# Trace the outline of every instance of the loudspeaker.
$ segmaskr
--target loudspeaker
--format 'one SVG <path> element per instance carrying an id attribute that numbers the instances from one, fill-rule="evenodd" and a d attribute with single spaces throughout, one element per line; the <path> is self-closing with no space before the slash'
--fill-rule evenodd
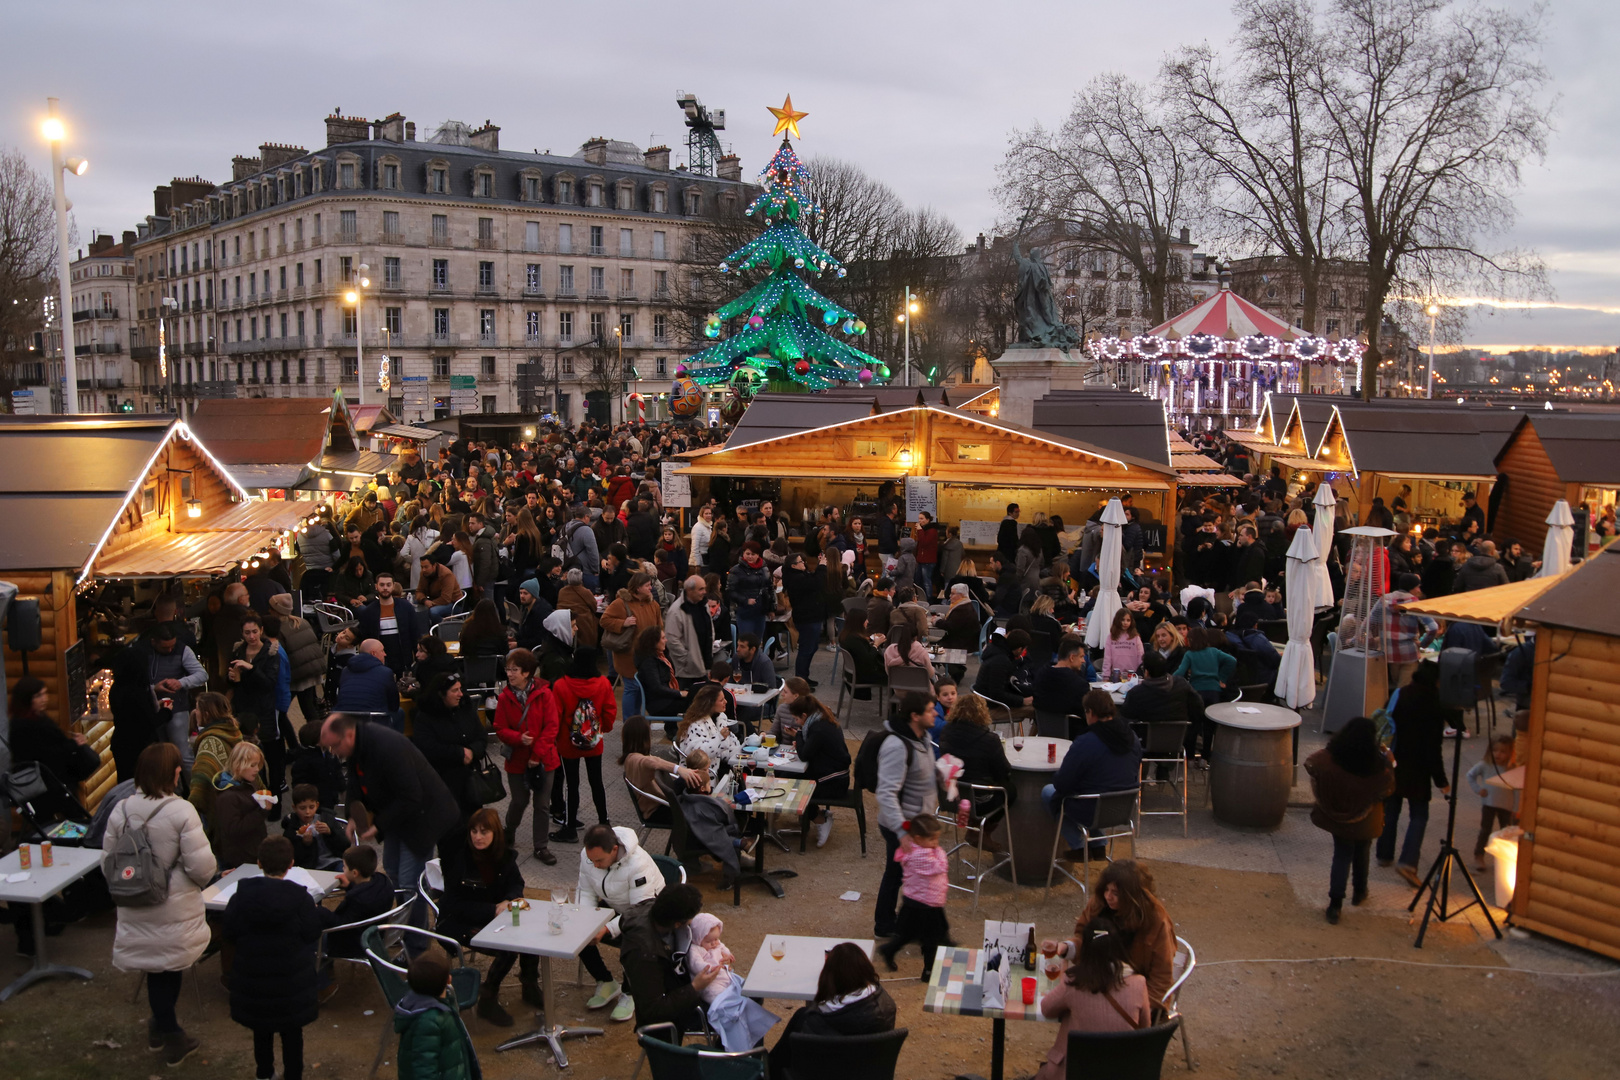
<path id="1" fill-rule="evenodd" d="M 1439 698 L 1441 707 L 1449 709 L 1472 709 L 1476 702 L 1476 673 L 1477 655 L 1473 650 L 1456 647 L 1443 649 L 1439 657 Z"/>
<path id="2" fill-rule="evenodd" d="M 11 605 L 7 623 L 7 643 L 12 650 L 19 652 L 32 652 L 42 647 L 42 629 L 39 600 L 35 599 L 15 600 Z"/>

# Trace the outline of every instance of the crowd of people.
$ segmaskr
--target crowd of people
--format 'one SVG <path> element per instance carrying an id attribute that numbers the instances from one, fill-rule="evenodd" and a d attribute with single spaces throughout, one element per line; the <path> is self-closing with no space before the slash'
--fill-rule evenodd
<path id="1" fill-rule="evenodd" d="M 810 825 L 821 848 L 852 788 L 872 794 L 885 856 L 871 927 L 887 968 L 915 941 L 928 976 L 935 946 L 951 941 L 940 833 L 942 777 L 975 794 L 965 810 L 995 848 L 1015 788 L 996 722 L 1021 721 L 1073 741 L 1042 796 L 1076 859 L 1084 856 L 1095 795 L 1135 787 L 1150 725 L 1180 724 L 1195 768 L 1211 754 L 1207 707 L 1275 679 L 1279 652 L 1266 634 L 1284 618 L 1282 557 L 1295 530 L 1312 527 L 1315 489 L 1247 471 L 1239 444 L 1193 435 L 1246 483 L 1182 499 L 1174 574 L 1151 568 L 1148 519 L 1123 495 L 1121 604 L 1092 649 L 1083 634 L 1098 602 L 1102 509 L 1077 526 L 1011 505 L 982 564 L 964 548 L 959 528 L 922 513 L 908 524 L 891 489 L 863 516 L 829 505 L 791 519 L 772 502 L 718 485 L 681 530 L 662 504 L 659 462 L 716 437 L 712 431 L 585 425 L 507 447 L 456 440 L 428 461 L 414 452 L 340 510 L 325 506 L 288 561 L 279 556 L 191 605 L 160 594 L 145 632 L 109 658 L 118 784 L 99 807 L 108 869 L 123 837 L 138 829 L 168 876 L 161 904 L 120 908 L 114 961 L 147 975 L 151 1044 L 175 1064 L 197 1048 L 174 1018 L 180 976 L 208 949 L 227 950 L 233 1018 L 252 1029 L 259 1076 L 270 1076 L 279 1036 L 285 1077 L 300 1075 L 301 1036 L 330 977 L 313 959 L 321 931 L 402 908 L 399 920 L 426 928 L 428 907 L 412 899 L 435 857 L 443 880 L 435 930 L 464 942 L 524 894 L 520 846 L 546 867 L 576 846 L 581 902 L 613 908 L 622 979 L 593 944 L 580 958 L 597 984 L 588 1004 L 622 1020 L 690 1026 L 703 1007 L 744 1033 L 752 1030 L 730 984 L 720 926 L 696 889 L 673 880 L 609 807 L 605 736 L 618 730 L 618 764 L 649 821 L 677 807 L 729 890 L 753 855 L 760 828 L 734 801 L 751 731 L 795 748 L 815 786 Z M 1319 800 L 1312 820 L 1334 836 L 1330 921 L 1366 895 L 1369 851 L 1413 881 L 1433 786 L 1447 792 L 1439 740 L 1463 720 L 1438 706 L 1434 666 L 1417 655 L 1440 628 L 1401 611 L 1407 599 L 1520 579 L 1536 568 L 1511 542 L 1498 554 L 1472 496 L 1454 531 L 1404 532 L 1388 550 L 1388 589 L 1377 616 L 1391 659 L 1393 751 L 1370 720 L 1355 719 L 1307 763 Z M 1066 946 L 1070 975 L 1040 1005 L 1067 1030 L 1123 1030 L 1149 1024 L 1170 985 L 1175 932 L 1145 868 L 1120 860 L 1106 868 Z M 436 948 L 410 948 L 410 992 L 397 1010 L 402 1075 L 470 1075 L 472 1048 L 458 1010 L 444 1002 L 449 960 Z M 864 952 L 844 945 L 829 952 L 815 1001 L 789 1019 L 787 1032 L 857 1034 L 893 1028 L 895 1008 Z M 96 770 L 95 754 L 51 721 L 44 684 L 24 678 L 13 690 L 12 757 L 43 762 L 68 786 Z M 819 697 L 814 662 L 832 644 L 858 701 L 889 682 L 909 686 L 854 754 L 846 722 Z M 514 965 L 525 1004 L 542 1006 L 535 956 L 496 952 L 474 1013 L 496 1027 L 513 1024 L 499 990 Z M 200 895 L 223 872 L 254 864 L 261 875 L 241 883 L 223 916 L 205 916 Z M 323 908 L 286 877 L 293 866 L 337 872 L 341 903 Z M 769 716 L 739 705 L 733 686 L 782 683 Z M 340 633 L 322 636 L 305 615 L 317 602 L 353 613 Z M 1443 642 L 1488 651 L 1497 643 L 1452 625 Z M 1411 523 L 1400 497 L 1373 512 L 1398 529 Z M 1511 740 L 1469 774 L 1513 763 Z M 1038 1075 L 1063 1075 L 1062 1034 Z M 1340 593 L 1346 552 L 1334 544 L 1327 563 Z M 771 1054 L 773 1076 L 789 1068 L 786 1037 Z M 456 657 L 435 626 L 455 622 Z M 354 934 L 325 949 L 356 954 Z M 1401 810 L 1409 827 L 1396 855 Z"/>

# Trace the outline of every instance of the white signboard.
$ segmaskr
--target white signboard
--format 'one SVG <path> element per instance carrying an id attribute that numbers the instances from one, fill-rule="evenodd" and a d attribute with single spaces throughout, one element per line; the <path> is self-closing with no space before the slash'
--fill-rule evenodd
<path id="1" fill-rule="evenodd" d="M 926 510 L 932 518 L 937 520 L 936 484 L 926 477 L 915 477 L 907 476 L 905 480 L 905 492 L 906 502 L 905 521 L 910 522 L 919 521 L 919 513 Z"/>
<path id="2" fill-rule="evenodd" d="M 403 407 L 407 409 L 424 410 L 431 408 L 431 399 L 427 376 L 407 376 L 400 378 L 403 397 Z"/>
<path id="3" fill-rule="evenodd" d="M 676 474 L 675 470 L 680 467 L 684 467 L 684 463 L 664 462 L 661 465 L 661 484 L 663 504 L 666 508 L 687 508 L 691 506 L 690 480 L 688 476 Z"/>
<path id="4" fill-rule="evenodd" d="M 997 521 L 967 520 L 960 521 L 961 538 L 965 546 L 995 547 L 997 543 L 997 535 L 1001 522 Z"/>
<path id="5" fill-rule="evenodd" d="M 36 415 L 36 403 L 34 391 L 30 389 L 18 389 L 11 392 L 12 413 L 16 415 Z"/>

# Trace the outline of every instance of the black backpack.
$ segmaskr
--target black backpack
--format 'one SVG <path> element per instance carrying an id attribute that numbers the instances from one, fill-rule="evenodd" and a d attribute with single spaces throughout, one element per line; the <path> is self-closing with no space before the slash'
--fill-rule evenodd
<path id="1" fill-rule="evenodd" d="M 877 787 L 879 755 L 883 743 L 889 736 L 900 737 L 890 730 L 881 729 L 868 733 L 864 738 L 855 758 L 853 773 L 858 789 L 875 792 Z M 906 751 L 906 762 L 908 776 L 915 750 L 912 740 L 902 738 Z"/>

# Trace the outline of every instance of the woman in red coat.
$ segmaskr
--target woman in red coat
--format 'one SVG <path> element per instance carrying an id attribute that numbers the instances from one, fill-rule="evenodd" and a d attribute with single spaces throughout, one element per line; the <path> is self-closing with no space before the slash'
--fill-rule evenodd
<path id="1" fill-rule="evenodd" d="M 560 762 L 556 748 L 559 719 L 556 700 L 545 681 L 536 675 L 538 663 L 532 651 L 520 648 L 509 653 L 506 660 L 507 685 L 498 699 L 494 723 L 498 737 L 510 750 L 504 770 L 514 776 L 509 784 L 511 795 L 505 826 L 507 845 L 512 848 L 524 811 L 532 799 L 535 809 L 533 819 L 534 857 L 546 865 L 556 865 L 556 857 L 548 850 L 549 824 L 547 817 L 551 788 Z"/>
<path id="2" fill-rule="evenodd" d="M 551 801 L 552 816 L 564 820 L 563 828 L 551 834 L 551 840 L 563 843 L 576 843 L 583 824 L 579 819 L 579 763 L 584 760 L 599 823 L 610 824 L 602 775 L 603 735 L 611 730 L 616 718 L 614 696 L 610 682 L 599 673 L 598 653 L 594 650 L 581 648 L 574 653 L 568 675 L 552 685 L 560 719 L 557 744 L 566 786 L 566 816 L 563 816 L 565 798 L 562 784 L 553 786 Z"/>

